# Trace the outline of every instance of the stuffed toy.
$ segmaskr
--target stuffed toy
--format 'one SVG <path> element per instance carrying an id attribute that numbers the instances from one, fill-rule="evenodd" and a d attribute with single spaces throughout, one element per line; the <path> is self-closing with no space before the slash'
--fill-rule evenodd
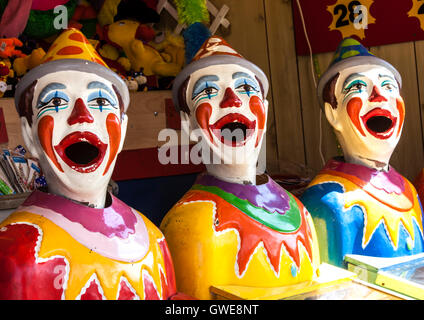
<path id="1" fill-rule="evenodd" d="M 104 33 L 103 35 L 109 43 L 122 49 L 131 63 L 131 70 L 137 72 L 142 70 L 145 76 L 155 75 L 162 76 L 176 76 L 182 67 L 175 63 L 166 63 L 163 58 L 157 50 L 147 44 L 147 42 L 151 41 L 155 36 L 154 30 L 147 26 L 131 20 L 121 20 L 104 27 Z"/>
<path id="2" fill-rule="evenodd" d="M 209 13 L 206 4 L 206 0 L 175 0 L 175 2 L 178 14 L 178 23 L 182 25 L 187 25 L 187 27 L 183 33 L 185 44 L 185 58 L 187 62 L 191 61 L 196 53 L 207 38 L 208 39 L 211 35 L 209 29 L 205 26 L 209 21 Z"/>
<path id="3" fill-rule="evenodd" d="M 42 48 L 38 48 L 34 50 L 33 50 L 31 54 L 25 57 L 20 57 L 15 59 L 13 63 L 13 69 L 18 77 L 22 76 L 28 71 L 37 66 L 41 64 L 43 58 L 46 53 Z"/>
<path id="4" fill-rule="evenodd" d="M 58 14 L 54 12 L 54 8 L 59 5 L 62 5 L 66 7 L 68 21 L 70 21 L 79 0 L 0 0 L 0 13 L 1 17 L 0 24 L 0 36 L 7 37 L 17 37 L 22 34 L 24 34 L 35 39 L 43 39 L 57 34 L 62 30 L 55 28 L 54 23 L 53 23 Z"/>
<path id="5" fill-rule="evenodd" d="M 119 50 L 115 47 L 107 43 L 103 45 L 98 45 L 96 48 L 97 51 L 110 68 L 116 72 L 120 74 L 125 75 L 129 72 L 131 68 L 131 64 L 128 58 L 121 56 Z"/>
<path id="6" fill-rule="evenodd" d="M 128 77 L 124 78 L 124 81 L 127 86 L 129 91 L 137 91 L 138 89 L 138 84 L 136 80 L 131 76 L 126 76 Z"/>
<path id="7" fill-rule="evenodd" d="M 132 19 L 144 24 L 147 23 L 155 23 L 159 22 L 160 17 L 158 13 L 156 12 L 157 0 L 91 0 L 90 3 L 98 13 L 97 17 L 98 23 L 102 26 L 109 25 L 116 21 L 126 19 Z"/>
<path id="8" fill-rule="evenodd" d="M 176 63 L 181 68 L 183 67 L 185 60 L 185 51 L 184 38 L 180 35 L 173 34 L 172 32 L 166 31 L 163 38 L 158 41 L 158 37 L 156 37 L 155 41 L 148 43 L 153 47 L 159 52 L 166 62 Z"/>
<path id="9" fill-rule="evenodd" d="M 69 27 L 78 29 L 89 39 L 94 38 L 96 31 L 97 17 L 97 13 L 91 5 L 85 0 L 81 0 L 79 4 L 76 7 L 74 13 L 70 22 L 69 23 Z"/>
<path id="10" fill-rule="evenodd" d="M 0 39 L 0 58 L 4 58 L 2 59 L 16 57 L 21 57 L 26 56 L 19 50 L 15 48 L 23 46 L 23 44 L 19 39 L 15 38 L 2 38 L 4 39 Z"/>
<path id="11" fill-rule="evenodd" d="M 11 63 L 9 59 L 5 59 L 0 61 L 0 98 L 4 96 L 5 92 L 10 89 L 7 83 L 7 80 L 14 77 L 14 72 L 12 68 L 11 67 Z"/>

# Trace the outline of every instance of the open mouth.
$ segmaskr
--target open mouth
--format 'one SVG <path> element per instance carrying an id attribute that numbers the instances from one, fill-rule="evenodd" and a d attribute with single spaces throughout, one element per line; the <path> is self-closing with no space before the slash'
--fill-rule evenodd
<path id="1" fill-rule="evenodd" d="M 236 113 L 232 113 L 223 117 L 216 122 L 209 126 L 214 135 L 223 143 L 230 146 L 240 146 L 244 145 L 249 138 L 254 134 L 256 126 L 256 121 L 251 121 L 244 116 L 240 114 Z"/>
<path id="2" fill-rule="evenodd" d="M 369 133 L 370 133 L 377 138 L 382 139 L 386 139 L 390 138 L 394 131 L 395 125 L 396 127 L 397 118 L 392 115 L 389 111 L 379 108 L 375 108 L 363 116 L 361 118 L 365 126 Z"/>
<path id="3" fill-rule="evenodd" d="M 103 161 L 107 147 L 96 135 L 90 132 L 81 132 L 74 132 L 66 136 L 58 145 L 54 147 L 56 151 L 63 161 L 70 167 L 78 172 L 85 173 L 95 171 Z"/>

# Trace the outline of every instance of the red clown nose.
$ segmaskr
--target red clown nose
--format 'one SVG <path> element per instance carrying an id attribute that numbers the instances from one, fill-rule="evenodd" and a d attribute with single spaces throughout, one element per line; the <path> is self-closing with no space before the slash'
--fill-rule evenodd
<path id="1" fill-rule="evenodd" d="M 69 125 L 72 125 L 78 123 L 83 123 L 85 122 L 90 123 L 94 122 L 94 119 L 90 113 L 87 109 L 82 99 L 78 98 L 72 111 L 72 112 L 67 121 Z"/>
<path id="2" fill-rule="evenodd" d="M 235 107 L 241 107 L 242 103 L 242 102 L 233 91 L 231 88 L 226 88 L 223 99 L 220 103 L 220 107 L 222 108 Z"/>

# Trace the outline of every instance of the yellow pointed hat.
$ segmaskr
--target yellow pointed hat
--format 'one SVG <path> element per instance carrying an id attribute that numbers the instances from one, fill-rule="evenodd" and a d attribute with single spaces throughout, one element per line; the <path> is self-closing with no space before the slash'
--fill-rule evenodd
<path id="1" fill-rule="evenodd" d="M 80 59 L 95 62 L 104 66 L 108 68 L 107 64 L 104 61 L 84 35 L 77 29 L 73 28 L 64 31 L 60 35 L 53 43 L 44 57 L 42 63 L 63 59 Z"/>
<path id="2" fill-rule="evenodd" d="M 15 105 L 19 107 L 19 100 L 24 90 L 35 81 L 46 74 L 62 71 L 71 70 L 89 73 L 94 73 L 108 80 L 114 85 L 121 95 L 124 105 L 124 111 L 127 110 L 129 102 L 129 93 L 127 85 L 123 81 L 121 77 L 110 69 L 88 40 L 78 29 L 71 28 L 62 32 L 56 40 L 52 44 L 43 59 L 41 64 L 37 67 L 29 71 L 20 81 L 17 86 L 15 93 Z"/>

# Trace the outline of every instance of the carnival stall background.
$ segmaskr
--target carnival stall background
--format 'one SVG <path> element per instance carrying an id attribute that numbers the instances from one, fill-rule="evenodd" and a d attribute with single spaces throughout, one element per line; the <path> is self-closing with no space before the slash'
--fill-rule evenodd
<path id="1" fill-rule="evenodd" d="M 197 1 L 205 6 L 209 16 L 202 21 L 217 35 L 221 36 L 248 59 L 264 70 L 270 80 L 268 124 L 266 143 L 266 159 L 267 171 L 286 188 L 299 192 L 330 158 L 341 153 L 336 137 L 321 111 L 316 96 L 315 84 L 320 74 L 329 64 L 337 45 L 343 37 L 353 36 L 362 41 L 371 52 L 393 64 L 403 76 L 402 92 L 407 110 L 403 135 L 391 159 L 391 165 L 412 181 L 417 176 L 424 164 L 424 120 L 421 114 L 424 107 L 424 76 L 422 72 L 424 60 L 424 13 L 418 0 L 399 1 L 363 0 L 358 1 L 340 0 L 312 1 L 236 0 Z M 164 214 L 192 184 L 197 174 L 204 169 L 202 165 L 188 164 L 161 165 L 158 161 L 157 150 L 163 142 L 158 141 L 158 133 L 164 128 L 179 129 L 179 118 L 172 105 L 171 94 L 172 77 L 155 75 L 144 77 L 137 85 L 137 73 L 123 72 L 122 76 L 132 85 L 128 131 L 123 150 L 118 158 L 113 178 L 119 188 L 119 198 L 144 213 L 158 225 Z M 151 44 L 168 62 L 181 54 L 182 35 L 186 27 L 178 16 L 177 4 L 185 1 L 160 0 L 156 1 L 62 1 L 42 7 L 43 1 L 32 1 L 32 7 L 26 7 L 28 21 L 33 23 L 32 28 L 26 28 L 21 37 L 22 46 L 7 41 L 5 46 L 23 52 L 27 57 L 27 64 L 36 60 L 41 48 L 54 40 L 61 30 L 52 33 L 33 24 L 38 14 L 46 13 L 44 22 L 51 21 L 59 14 L 52 11 L 55 5 L 69 6 L 69 24 L 81 28 L 88 38 L 96 41 L 105 57 L 122 59 L 122 49 L 108 45 L 107 37 L 100 34 L 104 26 L 123 19 L 136 19 L 138 23 L 147 25 L 154 33 L 145 33 Z M 0 135 L 1 147 L 13 150 L 17 145 L 25 145 L 20 132 L 20 121 L 12 100 L 17 71 L 13 66 L 20 53 L 5 50 L 3 64 L 8 58 L 15 76 L 5 73 L 4 77 L 9 88 L 0 100 L 0 118 L 3 130 Z M 368 28 L 357 31 L 353 26 L 353 20 L 358 15 L 351 12 L 352 6 L 360 4 L 367 8 Z M 164 39 L 174 40 L 171 54 L 166 52 Z M 105 8 L 107 4 L 118 8 L 119 2 L 125 10 L 108 12 Z M 132 10 L 128 3 L 145 7 L 145 12 Z M 4 11 L 8 1 L 0 1 L 0 9 Z"/>

